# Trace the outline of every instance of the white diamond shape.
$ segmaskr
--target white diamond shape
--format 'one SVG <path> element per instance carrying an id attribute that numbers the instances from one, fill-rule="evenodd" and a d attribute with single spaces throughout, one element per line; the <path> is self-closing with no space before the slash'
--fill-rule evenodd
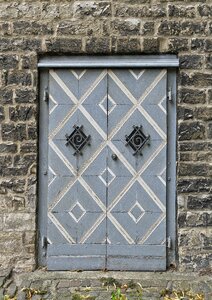
<path id="1" fill-rule="evenodd" d="M 107 236 L 104 240 L 103 238 L 102 244 L 111 244 L 111 242 L 109 238 Z"/>
<path id="2" fill-rule="evenodd" d="M 167 114 L 167 113 L 162 104 L 164 101 L 165 99 L 166 101 L 166 97 L 167 96 L 163 97 L 159 103 L 158 104 L 158 105 L 162 111 L 166 114 Z"/>
<path id="3" fill-rule="evenodd" d="M 109 114 L 113 111 L 116 106 L 116 103 L 115 102 L 109 94 L 108 96 L 108 102 L 112 103 L 111 107 L 108 111 L 108 115 Z M 109 108 L 109 103 L 108 106 Z"/>
<path id="4" fill-rule="evenodd" d="M 53 169 L 49 166 L 49 174 L 50 172 L 52 176 L 53 175 L 51 180 L 49 181 L 48 186 L 49 187 L 53 182 L 56 178 L 56 174 Z M 50 179 L 50 174 L 49 177 Z"/>
<path id="5" fill-rule="evenodd" d="M 109 167 L 108 167 L 104 169 L 98 177 L 100 178 L 100 179 L 105 185 L 106 186 L 108 187 L 112 182 L 115 178 L 116 176 Z M 106 180 L 102 177 L 105 173 L 106 172 L 108 172 L 111 176 L 112 177 L 108 182 L 107 184 Z M 109 176 L 107 176 L 108 178 L 109 180 Z"/>
<path id="6" fill-rule="evenodd" d="M 137 74 L 132 70 L 131 69 L 129 70 L 130 72 L 137 81 L 141 76 L 142 76 L 145 71 L 146 70 L 143 70 Z"/>
<path id="7" fill-rule="evenodd" d="M 108 103 L 108 107 L 109 108 L 109 105 L 110 104 L 111 108 L 109 109 L 108 110 L 108 113 L 107 111 L 107 96 L 105 96 L 101 102 L 99 104 L 100 108 L 103 110 L 106 115 L 109 114 L 108 115 L 113 111 L 116 106 L 116 104 L 114 100 L 112 99 L 110 95 L 108 95 L 108 101 L 109 103 Z M 106 109 L 105 107 L 105 103 L 104 103 L 106 100 Z"/>
<path id="8" fill-rule="evenodd" d="M 86 72 L 86 70 L 84 70 L 79 74 L 78 74 L 73 70 L 71 71 L 73 75 L 74 75 L 76 79 L 80 80 L 82 77 Z"/>
<path id="9" fill-rule="evenodd" d="M 58 104 L 54 98 L 50 95 L 49 97 L 51 102 L 52 100 L 53 105 L 50 111 L 49 112 L 50 116 L 51 114 L 54 110 L 55 110 L 58 105 Z"/>
<path id="10" fill-rule="evenodd" d="M 157 176 L 164 185 L 165 187 L 166 185 L 166 183 L 164 179 L 163 178 L 165 174 L 164 174 L 166 171 L 166 167 L 162 170 L 161 174 L 157 175 Z"/>
<path id="11" fill-rule="evenodd" d="M 86 212 L 86 211 L 82 205 L 77 201 L 70 209 L 69 213 L 74 220 L 78 223 L 82 217 L 83 217 Z M 75 209 L 73 208 L 77 208 L 76 207 L 80 209 L 82 213 L 81 213 L 79 217 L 77 218 L 72 211 Z"/>
<path id="12" fill-rule="evenodd" d="M 128 212 L 129 215 L 133 220 L 136 224 L 138 223 L 145 213 L 145 211 L 142 207 L 138 202 L 137 200 L 133 206 L 132 206 Z M 139 216 L 139 217 L 136 218 L 133 214 L 132 211 L 135 207 L 140 209 L 141 213 Z"/>

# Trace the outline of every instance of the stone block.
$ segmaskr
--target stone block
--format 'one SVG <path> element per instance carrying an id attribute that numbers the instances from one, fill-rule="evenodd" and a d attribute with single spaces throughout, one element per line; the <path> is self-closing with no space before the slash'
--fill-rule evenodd
<path id="1" fill-rule="evenodd" d="M 38 132 L 37 124 L 33 123 L 33 124 L 31 123 L 27 125 L 27 136 L 28 140 L 36 140 L 37 138 L 37 130 Z"/>
<path id="2" fill-rule="evenodd" d="M 179 5 L 169 5 L 168 8 L 168 13 L 169 17 L 182 18 L 195 18 L 196 15 L 196 11 L 194 6 L 193 5 L 191 6 L 187 5 L 183 6 Z"/>
<path id="3" fill-rule="evenodd" d="M 3 188 L 10 190 L 17 193 L 23 193 L 25 191 L 25 187 L 26 181 L 25 179 L 18 179 L 13 177 L 8 179 L 3 179 L 1 180 L 0 187 Z"/>
<path id="4" fill-rule="evenodd" d="M 154 35 L 155 29 L 155 23 L 152 21 L 149 21 L 141 23 L 141 35 Z"/>
<path id="5" fill-rule="evenodd" d="M 207 134 L 209 139 L 211 139 L 212 137 L 212 123 L 209 123 L 207 129 Z"/>
<path id="6" fill-rule="evenodd" d="M 208 69 L 212 69 L 212 56 L 210 55 L 206 57 L 206 68 Z"/>
<path id="7" fill-rule="evenodd" d="M 71 38 L 66 38 L 48 39 L 48 37 L 45 41 L 45 45 L 48 52 L 55 52 L 60 53 L 58 52 L 65 53 L 79 53 L 82 48 L 82 42 L 81 38 L 75 38 L 69 39 Z"/>
<path id="8" fill-rule="evenodd" d="M 212 121 L 212 106 L 207 106 L 205 107 L 199 107 L 195 108 L 194 114 L 196 118 L 196 119 L 206 121 Z"/>
<path id="9" fill-rule="evenodd" d="M 70 281 L 68 280 L 62 280 L 58 283 L 57 288 L 57 289 L 66 288 L 70 287 Z"/>
<path id="10" fill-rule="evenodd" d="M 9 110 L 9 116 L 10 120 L 15 122 L 20 121 L 27 121 L 35 118 L 36 110 L 35 106 L 19 106 L 19 105 L 15 107 L 10 107 Z"/>
<path id="11" fill-rule="evenodd" d="M 29 141 L 31 142 L 22 143 L 20 147 L 20 153 L 36 153 L 37 151 L 37 143 L 34 141 Z M 0 150 L 1 148 L 1 143 L 0 145 Z M 1 153 L 1 149 L 0 151 Z"/>
<path id="12" fill-rule="evenodd" d="M 36 162 L 37 154 L 25 154 L 24 156 L 22 155 L 15 155 L 13 159 L 14 159 L 13 161 L 13 165 L 16 167 L 21 167 L 26 166 L 28 167 L 35 162 Z"/>
<path id="13" fill-rule="evenodd" d="M 2 106 L 0 106 L 0 121 L 6 120 L 5 119 L 5 114 L 4 107 Z"/>
<path id="14" fill-rule="evenodd" d="M 32 54 L 21 55 L 21 68 L 24 69 L 36 69 L 37 67 L 37 56 L 38 55 L 30 53 Z"/>
<path id="15" fill-rule="evenodd" d="M 61 16 L 60 15 L 59 5 L 57 4 L 47 2 L 43 2 L 42 4 L 41 11 L 41 19 L 46 20 L 52 20 L 57 19 Z"/>
<path id="16" fill-rule="evenodd" d="M 201 22 L 185 21 L 181 23 L 181 31 L 180 33 L 181 35 L 192 36 L 195 34 L 196 35 L 201 35 L 199 36 L 207 35 L 207 23 L 206 21 Z"/>
<path id="17" fill-rule="evenodd" d="M 180 83 L 184 86 L 193 86 L 201 88 L 211 86 L 212 82 L 212 74 L 208 73 L 201 73 L 197 72 L 193 74 L 185 73 L 186 72 L 181 72 L 180 79 Z"/>
<path id="18" fill-rule="evenodd" d="M 70 35 L 79 35 L 83 36 L 90 35 L 94 35 L 101 34 L 101 24 L 99 21 L 93 22 L 93 20 L 89 20 L 85 23 L 80 20 L 73 20 L 71 21 L 64 21 L 59 23 L 57 30 L 57 34 L 58 36 L 63 35 L 69 36 Z"/>
<path id="19" fill-rule="evenodd" d="M 204 58 L 203 56 L 199 55 L 182 55 L 184 56 L 180 56 L 180 68 L 183 69 L 201 69 L 203 64 Z"/>
<path id="20" fill-rule="evenodd" d="M 130 18 L 128 17 L 137 18 L 150 18 L 150 17 L 154 18 L 158 18 L 165 17 L 167 14 L 166 7 L 162 5 L 134 6 L 129 6 L 125 4 L 122 3 L 120 4 L 115 5 L 115 16 L 118 17 L 125 17 Z"/>
<path id="21" fill-rule="evenodd" d="M 190 104 L 202 104 L 206 103 L 206 91 L 204 90 L 197 89 L 181 88 L 179 92 L 179 101 L 183 103 Z"/>
<path id="22" fill-rule="evenodd" d="M 33 230 L 34 232 L 35 228 L 35 217 L 33 214 L 25 213 L 11 213 L 9 214 L 5 214 L 4 223 L 4 230 L 7 231 L 17 231 L 22 232 L 26 230 L 28 231 Z"/>
<path id="23" fill-rule="evenodd" d="M 180 34 L 181 30 L 181 26 L 180 22 L 176 21 L 171 21 L 165 20 L 160 23 L 158 30 L 158 34 L 164 36 L 178 36 Z"/>
<path id="24" fill-rule="evenodd" d="M 189 39 L 185 38 L 178 38 L 180 37 L 174 38 L 170 37 L 168 40 L 168 50 L 173 53 L 179 53 L 181 51 L 189 51 L 190 46 L 189 45 Z"/>
<path id="25" fill-rule="evenodd" d="M 10 5 L 10 8 L 15 7 L 17 8 L 18 13 L 18 17 L 21 18 L 25 18 L 29 20 L 36 19 L 39 17 L 37 16 L 41 16 L 41 7 L 39 3 L 35 1 L 36 2 L 31 1 L 30 3 L 23 3 L 25 2 L 15 3 L 14 7 Z M 10 15 L 10 19 L 12 16 L 13 15 Z"/>
<path id="26" fill-rule="evenodd" d="M 178 187 L 178 191 L 182 193 L 186 193 L 201 192 L 209 192 L 212 183 L 212 179 L 204 178 L 192 179 L 194 178 L 187 179 L 179 178 L 178 181 L 177 185 Z"/>
<path id="27" fill-rule="evenodd" d="M 159 42 L 158 38 L 144 38 L 143 41 L 143 51 L 146 53 L 157 53 L 159 50 Z"/>
<path id="28" fill-rule="evenodd" d="M 17 300 L 25 300 L 26 299 L 26 295 L 24 291 L 19 291 L 17 296 Z"/>
<path id="29" fill-rule="evenodd" d="M 140 31 L 140 20 L 136 18 L 128 18 L 130 19 L 120 20 L 116 20 L 112 22 L 112 31 L 116 34 L 120 34 L 118 35 L 124 36 L 139 35 Z"/>
<path id="30" fill-rule="evenodd" d="M 88 38 L 86 41 L 86 52 L 89 53 L 109 53 L 110 51 L 110 39 L 106 38 Z"/>
<path id="31" fill-rule="evenodd" d="M 111 16 L 112 13 L 111 8 L 111 3 L 108 1 L 99 1 L 101 2 L 95 1 L 75 1 L 73 5 L 73 11 L 74 17 L 82 18 L 85 17 L 107 17 Z"/>
<path id="32" fill-rule="evenodd" d="M 199 227 L 204 228 L 207 226 L 210 226 L 212 218 L 212 214 L 207 212 L 201 212 L 190 211 L 186 212 L 183 212 L 179 213 L 178 218 L 178 223 L 180 228 L 185 227 L 195 228 Z M 194 229 L 194 233 L 198 233 L 197 228 L 196 231 Z M 200 244 L 196 245 L 200 247 Z"/>
<path id="33" fill-rule="evenodd" d="M 182 161 L 188 161 L 186 162 L 191 161 L 193 160 L 193 153 L 185 152 L 180 152 L 179 155 L 179 160 Z"/>
<path id="34" fill-rule="evenodd" d="M 149 3 L 152 1 L 150 0 L 122 0 L 122 4 L 123 3 L 134 5 L 137 5 Z M 120 0 L 114 0 L 115 4 L 117 2 L 120 2 Z"/>
<path id="35" fill-rule="evenodd" d="M 36 94 L 35 90 L 27 88 L 20 88 L 18 87 L 15 92 L 15 102 L 18 103 L 34 103 L 36 100 Z"/>
<path id="36" fill-rule="evenodd" d="M 0 165 L 3 167 L 7 167 L 11 165 L 12 163 L 12 156 L 10 155 L 3 155 L 5 156 L 0 156 Z"/>
<path id="37" fill-rule="evenodd" d="M 205 46 L 205 39 L 199 38 L 192 38 L 191 41 L 191 49 L 194 50 L 198 50 L 203 51 Z"/>
<path id="38" fill-rule="evenodd" d="M 140 52 L 140 39 L 138 38 L 128 38 L 130 39 L 124 38 L 120 38 L 118 39 L 117 40 L 117 52 L 120 53 L 135 53 Z"/>
<path id="39" fill-rule="evenodd" d="M 0 153 L 16 153 L 17 151 L 17 144 L 16 144 L 12 142 L 7 142 L 9 143 L 1 143 L 0 146 Z"/>
<path id="40" fill-rule="evenodd" d="M 42 50 L 42 42 L 41 37 L 37 38 L 38 37 L 33 37 L 30 36 L 26 37 L 14 37 L 14 38 L 10 40 L 10 43 L 8 47 L 8 50 L 19 51 L 36 51 L 41 52 Z"/>
<path id="41" fill-rule="evenodd" d="M 212 233 L 211 231 L 209 231 L 205 233 L 201 232 L 200 237 L 201 235 L 202 248 L 205 250 L 212 250 L 212 237 L 211 233 Z"/>
<path id="42" fill-rule="evenodd" d="M 188 108 L 183 106 L 178 106 L 178 120 L 186 120 L 193 119 L 194 113 L 192 108 Z"/>
<path id="43" fill-rule="evenodd" d="M 0 32 L 2 36 L 10 36 L 11 34 L 11 26 L 10 22 L 6 22 L 6 21 L 4 22 L 0 22 Z"/>
<path id="44" fill-rule="evenodd" d="M 28 86 L 32 85 L 32 76 L 30 72 L 26 71 L 10 71 L 8 74 L 7 83 L 10 84 L 17 85 Z"/>
<path id="45" fill-rule="evenodd" d="M 15 69 L 17 68 L 19 63 L 18 58 L 18 56 L 14 54 L 0 54 L 0 69 L 4 69 L 8 70 L 11 69 Z"/>
<path id="46" fill-rule="evenodd" d="M 201 17 L 212 17 L 212 5 L 209 5 L 203 4 L 198 6 L 198 11 Z"/>
<path id="47" fill-rule="evenodd" d="M 206 162 L 209 163 L 208 165 L 209 169 L 209 171 L 208 175 L 210 176 L 210 169 L 211 165 L 210 167 L 210 162 L 212 162 L 212 155 L 211 151 L 206 151 L 208 152 L 197 152 L 193 153 L 193 159 L 194 163 L 196 161 Z"/>
<path id="48" fill-rule="evenodd" d="M 196 142 L 184 142 L 179 144 L 179 147 L 180 151 L 204 151 L 208 149 L 208 143 L 203 141 L 199 142 L 195 141 Z"/>
<path id="49" fill-rule="evenodd" d="M 15 124 L 17 125 L 11 124 L 2 124 L 2 137 L 3 141 L 21 141 L 25 139 L 26 139 L 26 125 L 24 124 Z"/>
<path id="50" fill-rule="evenodd" d="M 203 164 L 185 163 L 180 163 L 178 168 L 178 172 L 179 176 L 202 176 L 200 177 L 208 176 L 209 174 L 208 166 L 207 164 Z"/>
<path id="51" fill-rule="evenodd" d="M 59 11 L 60 19 L 66 20 L 64 19 L 66 19 L 70 20 L 73 16 L 73 2 L 61 2 L 59 6 Z"/>
<path id="52" fill-rule="evenodd" d="M 211 104 L 212 104 L 212 89 L 208 89 L 208 103 Z"/>
<path id="53" fill-rule="evenodd" d="M 20 233 L 14 232 L 1 231 L 0 234 L 0 252 L 2 256 L 6 254 L 15 254 L 19 253 L 22 249 L 22 236 Z"/>
<path id="54" fill-rule="evenodd" d="M 186 265 L 186 264 L 190 265 L 190 270 L 193 271 L 200 271 L 202 269 L 206 269 L 210 267 L 209 263 L 212 258 L 212 255 L 207 253 L 208 254 L 200 254 L 192 255 L 187 255 L 182 258 L 181 262 Z"/>
<path id="55" fill-rule="evenodd" d="M 25 37 L 27 35 L 49 35 L 54 33 L 54 31 L 51 23 L 42 23 L 34 21 L 33 22 L 27 21 L 17 21 L 13 22 L 13 33 L 16 35 L 22 35 L 24 31 L 24 33 Z"/>
<path id="56" fill-rule="evenodd" d="M 205 39 L 205 51 L 208 52 L 212 52 L 212 40 L 207 39 L 206 41 Z"/>
<path id="57" fill-rule="evenodd" d="M 204 139 L 205 137 L 205 127 L 203 123 L 199 122 L 191 122 L 189 123 L 183 122 L 179 124 L 178 135 L 179 133 L 179 139 L 180 141 L 187 140 L 193 140 Z"/>

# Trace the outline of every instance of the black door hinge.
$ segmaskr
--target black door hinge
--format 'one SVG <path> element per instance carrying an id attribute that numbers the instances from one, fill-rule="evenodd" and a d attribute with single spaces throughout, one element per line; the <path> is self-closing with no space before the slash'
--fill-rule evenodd
<path id="1" fill-rule="evenodd" d="M 168 250 L 169 249 L 173 248 L 172 247 L 172 241 L 170 236 L 168 236 L 166 242 Z"/>
<path id="2" fill-rule="evenodd" d="M 172 93 L 172 89 L 170 86 L 168 89 L 167 99 L 169 99 L 167 100 L 171 102 L 173 99 Z"/>
<path id="3" fill-rule="evenodd" d="M 44 90 L 43 96 L 43 100 L 44 102 L 48 102 L 49 98 L 49 92 L 48 87 L 45 87 Z"/>
<path id="4" fill-rule="evenodd" d="M 46 236 L 42 236 L 41 242 L 42 246 L 43 249 L 47 249 L 47 246 L 49 243 Z"/>

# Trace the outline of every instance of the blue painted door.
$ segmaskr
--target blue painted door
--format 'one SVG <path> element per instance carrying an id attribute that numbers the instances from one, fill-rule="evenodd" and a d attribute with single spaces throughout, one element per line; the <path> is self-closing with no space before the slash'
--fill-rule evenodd
<path id="1" fill-rule="evenodd" d="M 50 270 L 102 269 L 117 270 L 164 270 L 166 266 L 166 149 L 167 129 L 166 106 L 166 91 L 167 73 L 165 69 L 63 69 L 56 69 L 49 72 L 49 151 L 48 155 L 49 169 L 48 176 L 49 180 L 48 189 L 48 236 L 47 263 Z"/>

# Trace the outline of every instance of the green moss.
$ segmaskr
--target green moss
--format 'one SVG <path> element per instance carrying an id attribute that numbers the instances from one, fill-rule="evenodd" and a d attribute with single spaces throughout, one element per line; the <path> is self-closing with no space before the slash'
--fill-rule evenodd
<path id="1" fill-rule="evenodd" d="M 101 278 L 100 280 L 103 284 L 105 286 L 112 286 L 121 287 L 121 283 L 115 279 L 111 277 L 107 277 L 109 278 Z"/>
<path id="2" fill-rule="evenodd" d="M 97 298 L 95 296 L 87 295 L 82 295 L 77 293 L 72 295 L 72 300 L 94 300 Z"/>
<path id="3" fill-rule="evenodd" d="M 79 294 L 73 294 L 72 296 L 72 300 L 82 300 L 83 299 L 81 295 Z"/>
<path id="4" fill-rule="evenodd" d="M 137 284 L 132 280 L 131 280 L 127 283 L 127 287 L 131 289 L 136 289 L 137 288 Z"/>
<path id="5" fill-rule="evenodd" d="M 188 290 L 182 290 L 174 291 L 176 290 L 171 291 L 163 290 L 161 291 L 161 295 L 163 298 L 163 300 L 188 300 L 186 299 L 193 300 L 205 300 L 205 298 L 203 294 L 201 293 L 193 293 L 192 291 Z"/>

